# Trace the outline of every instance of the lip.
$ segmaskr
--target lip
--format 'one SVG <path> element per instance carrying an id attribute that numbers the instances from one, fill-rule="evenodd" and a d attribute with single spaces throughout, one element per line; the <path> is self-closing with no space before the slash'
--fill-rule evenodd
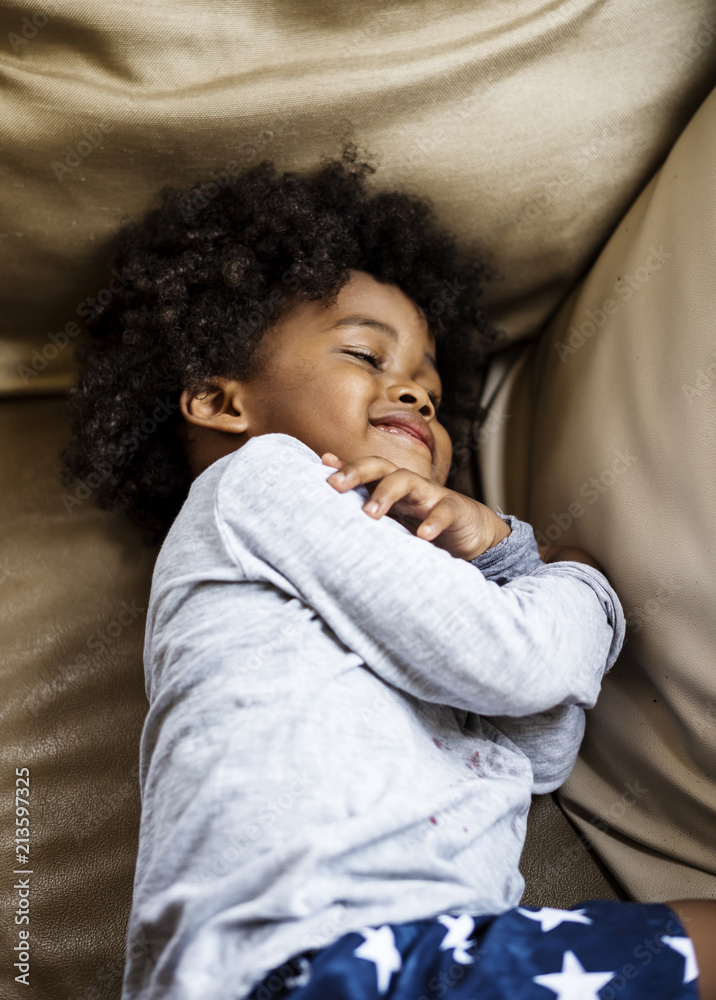
<path id="1" fill-rule="evenodd" d="M 434 445 L 434 439 L 429 426 L 418 419 L 401 413 L 388 414 L 372 423 L 374 427 L 386 426 L 393 427 L 402 432 L 399 436 L 409 436 L 425 446 L 433 453 Z"/>

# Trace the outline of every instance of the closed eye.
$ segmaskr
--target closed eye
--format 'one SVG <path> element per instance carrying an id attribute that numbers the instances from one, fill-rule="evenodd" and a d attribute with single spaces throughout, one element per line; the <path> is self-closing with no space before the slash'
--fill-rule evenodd
<path id="1" fill-rule="evenodd" d="M 380 359 L 373 355 L 367 352 L 353 351 L 346 351 L 347 354 L 366 360 L 376 368 L 380 368 Z M 440 404 L 440 398 L 434 393 L 428 390 L 428 396 L 435 408 L 436 414 Z"/>
<path id="2" fill-rule="evenodd" d="M 353 356 L 365 359 L 374 364 L 375 367 L 379 367 L 379 359 L 373 355 L 366 352 L 346 351 L 345 353 L 349 354 Z"/>

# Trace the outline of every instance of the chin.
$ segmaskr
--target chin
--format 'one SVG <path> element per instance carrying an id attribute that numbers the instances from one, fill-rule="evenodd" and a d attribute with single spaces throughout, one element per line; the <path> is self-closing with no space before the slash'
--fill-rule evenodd
<path id="1" fill-rule="evenodd" d="M 402 449 L 398 446 L 391 454 L 383 453 L 382 456 L 392 462 L 400 468 L 405 468 L 427 479 L 434 480 L 434 471 L 432 457 L 430 453 L 426 451 L 425 457 L 421 459 L 421 457 L 412 453 L 412 448 L 408 454 L 408 449 Z"/>

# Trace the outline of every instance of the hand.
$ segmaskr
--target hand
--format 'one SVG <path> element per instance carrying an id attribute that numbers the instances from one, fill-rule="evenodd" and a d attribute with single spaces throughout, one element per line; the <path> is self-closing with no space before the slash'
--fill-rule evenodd
<path id="1" fill-rule="evenodd" d="M 538 544 L 538 548 L 541 560 L 546 563 L 550 563 L 560 561 L 578 561 L 592 566 L 604 574 L 604 569 L 585 550 L 576 547 L 551 545 L 549 546 L 542 546 Z"/>
<path id="2" fill-rule="evenodd" d="M 414 472 L 397 466 L 385 458 L 376 456 L 364 457 L 345 463 L 327 451 L 321 457 L 324 464 L 336 467 L 345 475 L 342 480 L 338 472 L 332 474 L 326 479 L 339 493 L 363 484 L 370 488 L 371 496 L 362 509 L 370 516 L 378 520 L 384 513 L 396 520 L 418 537 L 432 542 L 455 557 L 470 561 L 509 535 L 511 530 L 504 520 L 488 507 L 475 500 L 433 482 Z M 377 502 L 377 510 L 368 510 L 370 502 Z"/>

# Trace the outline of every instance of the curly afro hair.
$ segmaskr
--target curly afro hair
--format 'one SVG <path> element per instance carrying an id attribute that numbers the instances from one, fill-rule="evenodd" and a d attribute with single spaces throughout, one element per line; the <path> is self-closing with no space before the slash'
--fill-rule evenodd
<path id="1" fill-rule="evenodd" d="M 238 173 L 232 170 L 181 191 L 166 185 L 160 192 L 163 203 L 137 224 L 124 219 L 110 266 L 121 270 L 121 290 L 89 319 L 89 339 L 78 344 L 76 355 L 82 374 L 66 398 L 73 434 L 60 456 L 61 483 L 68 489 L 79 479 L 100 509 L 123 513 L 143 531 L 143 543 L 152 547 L 163 541 L 193 482 L 185 446 L 178 431 L 184 420 L 178 405 L 183 389 L 201 393 L 211 388 L 213 376 L 247 380 L 261 370 L 260 340 L 288 303 L 319 299 L 332 306 L 352 269 L 366 272 L 377 280 L 396 285 L 423 310 L 437 347 L 444 396 L 439 417 L 453 439 L 455 423 L 474 404 L 476 366 L 484 363 L 484 347 L 498 336 L 476 304 L 489 270 L 481 260 L 463 261 L 454 237 L 437 226 L 431 201 L 398 191 L 368 194 L 364 179 L 376 168 L 358 159 L 355 145 L 347 142 L 338 160 L 325 159 L 312 177 L 286 171 L 281 177 L 269 159 Z"/>

